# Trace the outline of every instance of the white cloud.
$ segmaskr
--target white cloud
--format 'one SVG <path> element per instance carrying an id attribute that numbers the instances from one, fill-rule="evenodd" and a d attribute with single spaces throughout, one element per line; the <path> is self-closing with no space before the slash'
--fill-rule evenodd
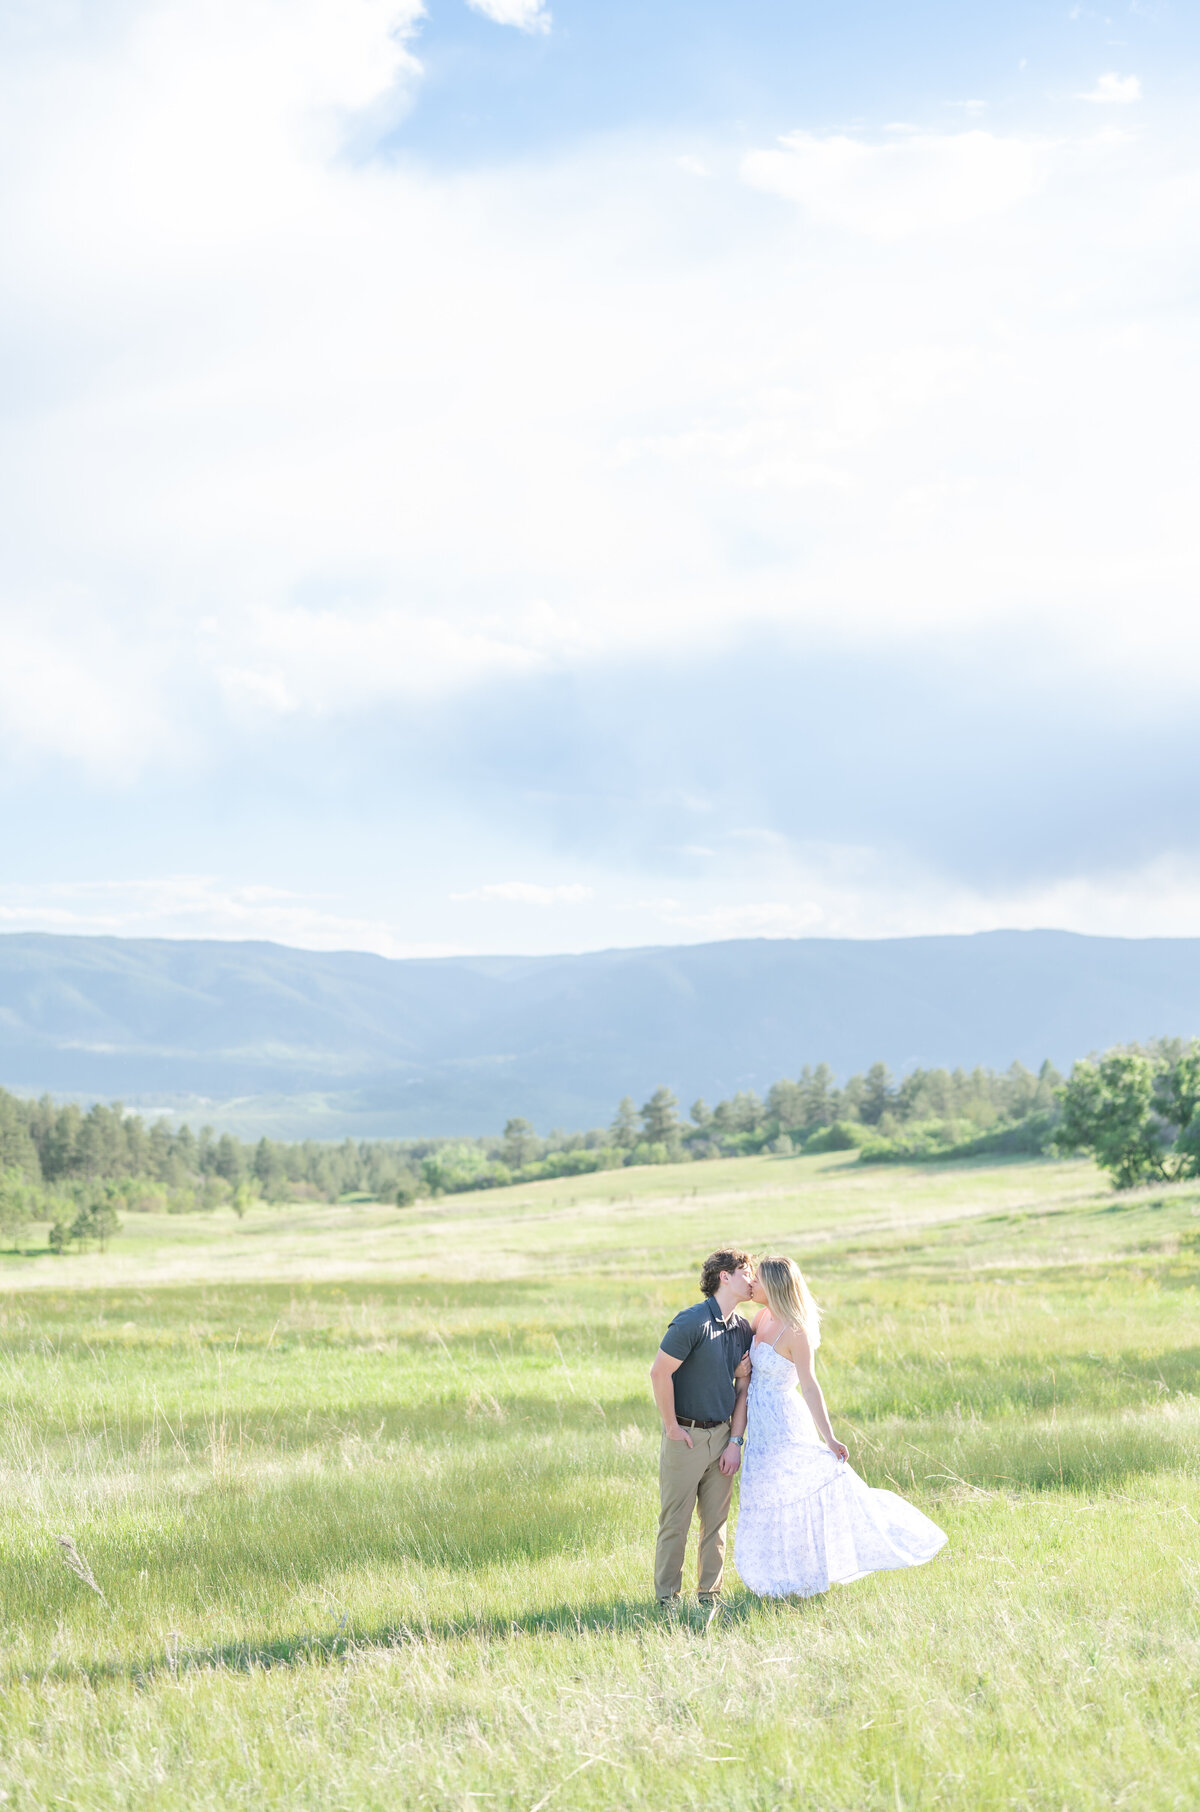
<path id="1" fill-rule="evenodd" d="M 265 608 L 248 616 L 239 639 L 243 663 L 220 670 L 224 695 L 230 703 L 284 715 L 303 709 L 322 714 L 367 706 L 387 698 L 441 694 L 488 678 L 529 672 L 542 662 L 535 635 L 506 634 L 504 624 L 458 624 L 432 616 L 388 609 L 351 608 L 318 610 Z"/>
<path id="2" fill-rule="evenodd" d="M 122 784 L 135 777 L 155 749 L 174 739 L 163 695 L 163 670 L 171 659 L 167 648 L 128 647 L 112 627 L 79 610 L 78 601 L 68 597 L 51 603 L 35 594 L 32 608 L 6 611 L 0 621 L 0 718 L 8 737 L 7 758 L 48 758 L 87 767 L 105 782 Z"/>
<path id="3" fill-rule="evenodd" d="M 1078 95 L 1078 99 L 1101 104 L 1130 104 L 1142 99 L 1141 82 L 1137 76 L 1122 77 L 1114 72 L 1100 75 L 1094 88 L 1089 92 Z"/>
<path id="4" fill-rule="evenodd" d="M 60 761 L 105 780 L 226 751 L 242 723 L 341 715 L 584 662 L 719 647 L 727 636 L 769 623 L 816 644 L 939 633 L 1025 616 L 1068 638 L 1084 620 L 1092 654 L 1159 670 L 1162 648 L 1189 646 L 1200 565 L 1193 529 L 1200 483 L 1189 424 L 1200 405 L 1196 333 L 1184 273 L 1199 252 L 1192 142 L 919 131 L 888 141 L 798 134 L 745 160 L 746 187 L 727 180 L 733 145 L 705 154 L 712 180 L 682 183 L 673 140 L 616 136 L 502 168 L 438 171 L 364 156 L 370 126 L 419 87 L 416 0 L 131 1 L 112 25 L 59 42 L 48 7 L 43 37 L 0 61 L 0 224 L 8 270 L 0 317 L 13 383 L 0 433 L 0 512 L 7 548 L 0 588 L 0 724 L 9 761 Z"/>
<path id="5" fill-rule="evenodd" d="M 453 902 L 480 901 L 539 906 L 572 905 L 580 904 L 593 898 L 593 888 L 579 883 L 553 885 L 549 886 L 519 881 L 486 884 L 474 890 L 450 894 Z"/>
<path id="6" fill-rule="evenodd" d="M 512 26 L 527 32 L 547 33 L 551 30 L 552 16 L 545 6 L 545 0 L 467 0 L 472 9 L 503 25 Z"/>
<path id="7" fill-rule="evenodd" d="M 420 0 L 210 0 L 201 8 L 182 0 L 134 0 L 130 7 L 103 12 L 109 30 L 82 56 L 77 36 L 57 38 L 54 9 L 46 9 L 43 32 L 9 57 L 3 84 L 10 156 L 24 139 L 32 156 L 21 172 L 15 217 L 25 236 L 45 207 L 44 230 L 28 244 L 45 272 L 95 259 L 100 303 L 114 274 L 147 282 L 160 295 L 164 277 L 183 263 L 192 279 L 206 284 L 205 259 L 220 247 L 251 245 L 258 232 L 301 223 L 320 194 L 316 174 L 342 147 L 350 118 L 389 100 L 401 105 L 420 75 L 420 65 L 405 45 L 425 11 Z"/>
<path id="8" fill-rule="evenodd" d="M 270 886 L 240 885 L 211 876 L 172 875 L 140 880 L 112 882 L 68 882 L 38 886 L 0 885 L 0 931 L 102 936 L 271 941 L 314 950 L 364 950 L 390 957 L 432 957 L 459 954 L 462 947 L 439 941 L 414 941 L 388 920 L 339 910 L 335 902 Z"/>
<path id="9" fill-rule="evenodd" d="M 747 937 L 893 937 L 1052 927 L 1107 936 L 1195 936 L 1200 919 L 1200 864 L 1171 854 L 1106 875 L 1068 875 L 1010 888 L 978 889 L 896 858 L 895 851 L 831 848 L 800 851 L 789 873 L 774 872 L 770 897 L 739 891 L 736 876 L 722 884 L 706 880 L 680 887 L 677 874 L 671 895 L 643 897 L 631 891 L 616 920 L 588 906 L 595 896 L 589 887 L 499 883 L 450 896 L 467 910 L 459 938 L 446 937 L 444 898 L 415 913 L 408 899 L 401 915 L 326 895 L 201 875 L 169 875 L 125 882 L 66 882 L 36 886 L 0 885 L 0 930 L 96 935 L 267 940 L 318 950 L 357 949 L 392 957 L 435 957 L 500 947 L 532 953 L 554 949 L 701 942 Z M 567 940 L 561 920 L 547 911 L 514 916 L 511 906 L 570 907 L 576 932 Z"/>
<path id="10" fill-rule="evenodd" d="M 856 938 L 959 935 L 1000 928 L 1025 929 L 1059 928 L 1097 936 L 1194 937 L 1200 921 L 1200 863 L 1170 853 L 1129 869 L 1094 875 L 1063 875 L 1028 884 L 990 889 L 969 886 L 886 852 L 860 848 L 800 851 L 790 878 L 776 873 L 777 897 L 766 901 L 714 897 L 711 888 L 696 889 L 686 902 L 674 899 L 643 902 L 657 916 L 661 940 L 703 941 L 742 937 L 815 937 Z"/>
<path id="11" fill-rule="evenodd" d="M 723 906 L 698 911 L 674 910 L 664 915 L 675 932 L 683 931 L 700 940 L 763 937 L 797 937 L 816 934 L 823 917 L 820 907 L 799 902 L 792 904 L 781 902 L 753 902 Z"/>
<path id="12" fill-rule="evenodd" d="M 1034 193 L 1046 161 L 1046 147 L 1030 139 L 1008 138 L 977 130 L 954 134 L 912 134 L 892 143 L 874 144 L 844 136 L 823 137 L 799 131 L 781 139 L 782 149 L 753 151 L 742 159 L 742 176 L 752 186 L 799 203 L 815 221 L 885 241 L 954 230 L 1012 208 Z"/>

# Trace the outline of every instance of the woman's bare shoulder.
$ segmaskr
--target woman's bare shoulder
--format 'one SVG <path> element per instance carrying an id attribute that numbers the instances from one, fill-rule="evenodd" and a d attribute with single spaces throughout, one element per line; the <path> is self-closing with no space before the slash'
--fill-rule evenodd
<path id="1" fill-rule="evenodd" d="M 778 1341 L 778 1349 L 802 1371 L 812 1368 L 813 1352 L 807 1333 L 802 1327 L 794 1326 L 785 1329 Z"/>

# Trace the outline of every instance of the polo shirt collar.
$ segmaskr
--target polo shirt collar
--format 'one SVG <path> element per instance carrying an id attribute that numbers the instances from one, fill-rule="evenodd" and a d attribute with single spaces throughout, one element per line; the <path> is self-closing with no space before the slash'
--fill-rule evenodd
<path id="1" fill-rule="evenodd" d="M 716 1306 L 715 1297 L 711 1297 L 709 1301 L 710 1311 L 714 1320 L 727 1330 L 731 1328 L 734 1320 L 737 1316 L 737 1305 L 735 1304 L 727 1317 L 722 1317 Z"/>

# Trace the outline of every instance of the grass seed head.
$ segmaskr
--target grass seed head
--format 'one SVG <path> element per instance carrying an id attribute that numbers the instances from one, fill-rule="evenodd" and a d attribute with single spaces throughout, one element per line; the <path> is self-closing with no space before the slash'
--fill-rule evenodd
<path id="1" fill-rule="evenodd" d="M 68 1535 L 60 1535 L 57 1539 L 66 1565 L 77 1577 L 106 1603 L 105 1595 L 95 1579 L 89 1564 L 78 1548 L 73 1538 Z"/>

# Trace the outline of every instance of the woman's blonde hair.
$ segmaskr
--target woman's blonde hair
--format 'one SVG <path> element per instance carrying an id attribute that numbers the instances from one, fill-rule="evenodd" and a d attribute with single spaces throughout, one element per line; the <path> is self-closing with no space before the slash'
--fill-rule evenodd
<path id="1" fill-rule="evenodd" d="M 756 1278 L 762 1283 L 768 1306 L 773 1316 L 789 1327 L 803 1329 L 811 1349 L 815 1350 L 820 1344 L 820 1311 L 799 1268 L 790 1258 L 776 1256 L 759 1259 L 755 1267 Z"/>

